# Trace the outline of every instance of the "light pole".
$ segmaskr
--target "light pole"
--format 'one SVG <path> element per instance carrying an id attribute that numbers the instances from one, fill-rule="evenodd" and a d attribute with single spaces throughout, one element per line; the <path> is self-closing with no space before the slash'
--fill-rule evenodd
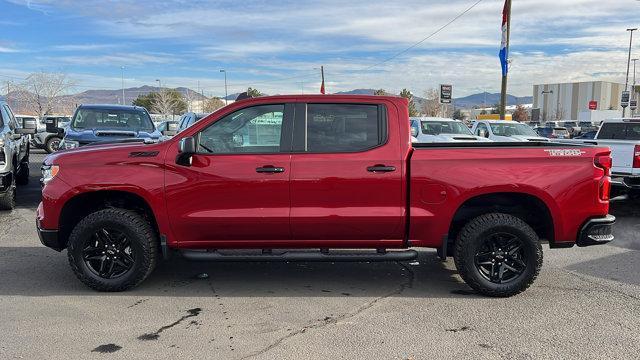
<path id="1" fill-rule="evenodd" d="M 158 79 L 154 80 L 158 83 L 158 86 L 161 92 L 162 89 L 161 80 Z"/>
<path id="2" fill-rule="evenodd" d="M 633 82 L 631 94 L 631 98 L 636 100 L 637 102 L 636 95 L 636 61 L 640 60 L 640 59 L 636 58 L 630 60 L 633 61 Z M 635 110 L 632 109 L 631 112 L 631 114 L 632 116 Z"/>
<path id="3" fill-rule="evenodd" d="M 123 66 L 121 66 L 121 71 L 122 89 L 122 101 L 123 105 L 126 105 L 125 98 L 124 81 L 124 71 L 125 67 Z"/>
<path id="4" fill-rule="evenodd" d="M 637 30 L 637 28 L 630 28 L 626 30 L 630 32 L 629 50 L 628 53 L 628 59 L 626 77 L 625 87 L 625 91 L 628 91 L 629 69 L 630 70 L 631 51 L 632 47 L 633 32 Z M 622 116 L 625 117 L 626 113 L 626 107 L 623 107 L 623 112 Z"/>
<path id="5" fill-rule="evenodd" d="M 544 89 L 541 94 L 544 95 L 553 94 L 553 90 L 544 91 Z M 545 124 L 547 121 L 548 110 L 547 112 L 545 108 L 545 111 L 543 112 Z"/>
<path id="6" fill-rule="evenodd" d="M 229 104 L 227 103 L 228 99 L 227 100 L 228 95 L 227 86 L 227 74 L 226 70 L 222 69 L 219 71 L 222 73 L 224 73 L 225 89 L 225 105 Z"/>

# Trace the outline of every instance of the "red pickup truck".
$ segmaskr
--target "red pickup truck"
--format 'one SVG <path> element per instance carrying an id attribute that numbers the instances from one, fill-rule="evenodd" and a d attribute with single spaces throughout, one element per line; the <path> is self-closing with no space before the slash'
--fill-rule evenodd
<path id="1" fill-rule="evenodd" d="M 156 143 L 128 142 L 92 145 L 47 156 L 42 167 L 42 201 L 37 210 L 37 227 L 42 244 L 59 251 L 66 247 L 71 268 L 82 282 L 99 291 L 120 291 L 138 285 L 150 274 L 159 260 L 177 252 L 187 259 L 206 261 L 402 261 L 414 259 L 418 253 L 411 248 L 435 248 L 442 259 L 452 255 L 461 277 L 479 293 L 491 296 L 510 296 L 530 287 L 542 266 L 542 241 L 547 241 L 552 249 L 609 243 L 614 216 L 608 215 L 611 159 L 609 148 L 548 143 L 493 143 L 411 144 L 407 101 L 399 97 L 308 95 L 261 97 L 239 101 L 217 111 L 171 139 Z"/>

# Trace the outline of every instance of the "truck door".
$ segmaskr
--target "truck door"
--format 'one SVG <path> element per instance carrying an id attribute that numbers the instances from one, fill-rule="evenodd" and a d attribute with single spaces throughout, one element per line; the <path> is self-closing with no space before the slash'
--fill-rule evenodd
<path id="1" fill-rule="evenodd" d="M 296 107 L 293 150 L 291 168 L 291 226 L 293 239 L 297 241 L 314 241 L 321 247 L 348 247 L 401 244 L 404 233 L 405 202 L 403 182 L 403 158 L 399 132 L 398 113 L 394 105 L 333 103 L 298 103 Z"/>
<path id="2" fill-rule="evenodd" d="M 188 247 L 211 246 L 217 243 L 224 247 L 252 246 L 262 240 L 290 240 L 289 216 L 290 208 L 289 183 L 291 138 L 291 126 L 293 105 L 277 104 L 266 104 L 242 108 L 214 121 L 195 134 L 197 152 L 192 158 L 191 166 L 175 165 L 175 154 L 170 153 L 167 157 L 166 184 L 166 197 L 167 209 L 172 229 L 181 245 Z"/>

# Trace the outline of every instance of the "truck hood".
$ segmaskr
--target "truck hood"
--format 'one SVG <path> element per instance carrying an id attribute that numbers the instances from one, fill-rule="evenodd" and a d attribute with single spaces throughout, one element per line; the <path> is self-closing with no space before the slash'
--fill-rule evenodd
<path id="1" fill-rule="evenodd" d="M 161 133 L 156 130 L 152 131 L 126 130 L 110 129 L 77 129 L 66 127 L 64 140 L 78 141 L 82 145 L 100 141 L 105 141 L 129 139 L 150 139 L 157 140 L 162 136 Z"/>
<path id="2" fill-rule="evenodd" d="M 85 162 L 93 166 L 115 161 L 122 162 L 138 158 L 155 157 L 159 155 L 162 148 L 162 143 L 146 143 L 139 141 L 137 142 L 116 142 L 91 145 L 69 150 L 61 150 L 48 155 L 44 160 L 44 165 L 58 164 L 63 165 L 69 162 Z"/>
<path id="3" fill-rule="evenodd" d="M 427 143 L 455 142 L 487 142 L 492 141 L 486 138 L 472 135 L 458 134 L 444 134 L 432 135 L 420 134 L 417 139 L 418 142 Z"/>

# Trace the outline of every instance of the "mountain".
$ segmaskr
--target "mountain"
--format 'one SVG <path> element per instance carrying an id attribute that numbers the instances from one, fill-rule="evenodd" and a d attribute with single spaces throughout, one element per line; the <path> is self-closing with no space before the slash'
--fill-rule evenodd
<path id="1" fill-rule="evenodd" d="M 334 94 L 341 95 L 373 95 L 375 91 L 375 89 L 354 89 L 354 90 L 338 92 Z"/>
<path id="2" fill-rule="evenodd" d="M 471 95 L 464 97 L 459 98 L 455 98 L 453 102 L 456 107 L 466 108 L 483 107 L 490 107 L 500 102 L 500 93 L 492 93 L 484 92 L 480 93 Z M 527 104 L 531 104 L 533 100 L 532 96 L 517 97 L 509 94 L 507 94 L 507 105 Z"/>
<path id="3" fill-rule="evenodd" d="M 116 104 L 120 102 L 122 97 L 122 92 L 121 88 L 116 90 L 89 90 L 73 95 L 74 101 L 79 104 Z M 125 88 L 125 96 L 126 104 L 129 104 L 140 95 L 145 95 L 151 92 L 157 92 L 161 89 L 158 87 L 150 86 L 144 85 L 146 86 L 139 87 Z M 196 101 L 205 99 L 207 98 L 191 89 L 183 87 L 173 89 L 176 90 L 186 97 L 188 92 L 191 97 L 191 99 Z"/>

